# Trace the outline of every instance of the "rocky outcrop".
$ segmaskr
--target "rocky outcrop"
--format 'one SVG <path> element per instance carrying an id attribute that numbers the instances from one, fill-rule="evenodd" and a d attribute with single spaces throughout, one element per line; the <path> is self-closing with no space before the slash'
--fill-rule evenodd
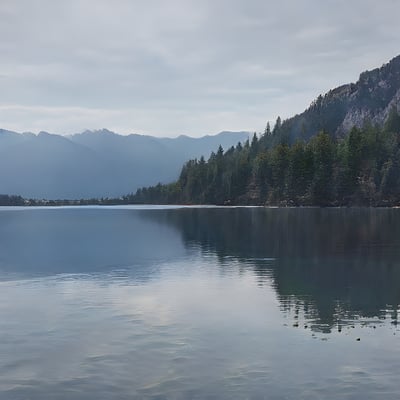
<path id="1" fill-rule="evenodd" d="M 288 135 L 291 140 L 301 137 L 307 139 L 323 129 L 339 137 L 343 136 L 354 126 L 361 127 L 367 123 L 382 126 L 386 120 L 391 109 L 396 108 L 400 113 L 400 56 L 398 56 L 380 68 L 369 71 L 363 72 L 357 82 L 341 86 L 330 91 L 323 96 L 319 96 L 306 111 L 287 120 L 282 123 L 282 133 Z"/>

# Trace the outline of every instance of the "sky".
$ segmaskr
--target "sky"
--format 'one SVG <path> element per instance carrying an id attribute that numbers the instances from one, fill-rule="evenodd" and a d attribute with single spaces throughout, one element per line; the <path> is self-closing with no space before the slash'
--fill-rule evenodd
<path id="1" fill-rule="evenodd" d="M 70 134 L 86 130 L 107 128 L 122 134 L 134 133 L 173 137 L 180 135 L 201 136 L 226 130 L 263 132 L 267 121 L 275 121 L 278 115 L 284 119 L 301 112 L 320 94 L 342 84 L 357 81 L 360 72 L 379 67 L 400 53 L 400 0 L 282 0 L 278 1 L 254 0 L 0 0 L 0 128 L 18 131 L 45 131 L 62 134 Z"/>

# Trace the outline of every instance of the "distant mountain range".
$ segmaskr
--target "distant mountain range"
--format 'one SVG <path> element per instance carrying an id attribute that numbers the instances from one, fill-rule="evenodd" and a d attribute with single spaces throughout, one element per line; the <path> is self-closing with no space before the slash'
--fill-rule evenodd
<path id="1" fill-rule="evenodd" d="M 162 138 L 133 134 L 125 136 L 106 130 L 88 131 L 68 136 L 64 136 L 42 132 L 37 135 L 30 133 L 18 133 L 0 129 L 0 193 L 21 195 L 26 198 L 67 199 L 74 199 L 98 197 L 115 197 L 136 191 L 138 187 L 170 182 L 177 179 L 182 165 L 186 160 L 203 156 L 207 159 L 210 153 L 221 145 L 224 149 L 248 139 L 248 132 L 222 132 L 216 135 L 193 138 L 183 135 L 176 138 Z"/>
<path id="2" fill-rule="evenodd" d="M 379 68 L 361 73 L 359 79 L 356 83 L 345 84 L 330 91 L 324 95 L 319 96 L 303 113 L 283 121 L 280 132 L 286 135 L 292 143 L 297 138 L 308 139 L 323 129 L 338 137 L 343 137 L 354 126 L 360 128 L 367 122 L 382 127 L 388 116 L 391 109 L 394 108 L 400 111 L 400 55 Z"/>

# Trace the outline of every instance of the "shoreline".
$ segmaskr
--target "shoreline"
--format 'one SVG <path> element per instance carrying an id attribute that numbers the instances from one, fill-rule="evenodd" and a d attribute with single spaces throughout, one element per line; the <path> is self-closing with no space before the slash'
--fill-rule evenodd
<path id="1" fill-rule="evenodd" d="M 15 209 L 58 209 L 62 208 L 66 209 L 79 208 L 100 208 L 125 209 L 123 208 L 132 209 L 180 209 L 184 208 L 191 209 L 199 208 L 210 209 L 214 209 L 218 208 L 223 209 L 248 208 L 281 209 L 399 209 L 400 206 L 367 206 L 363 205 L 341 206 L 284 206 L 262 205 L 227 205 L 205 204 L 97 204 L 42 204 L 20 205 L 0 205 L 0 210 Z"/>

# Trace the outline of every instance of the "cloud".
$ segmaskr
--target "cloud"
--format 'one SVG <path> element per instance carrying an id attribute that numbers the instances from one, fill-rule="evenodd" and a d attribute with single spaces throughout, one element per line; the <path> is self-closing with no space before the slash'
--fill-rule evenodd
<path id="1" fill-rule="evenodd" d="M 361 71 L 379 66 L 397 54 L 400 29 L 397 19 L 400 9 L 399 1 L 343 0 L 264 1 L 260 0 L 202 0 L 140 1 L 72 0 L 64 3 L 47 0 L 3 0 L 0 5 L 0 50 L 3 58 L 0 64 L 1 110 L 1 127 L 23 131 L 44 130 L 66 132 L 98 127 L 99 122 L 108 128 L 117 127 L 122 132 L 144 132 L 159 135 L 175 135 L 182 133 L 198 135 L 223 129 L 262 130 L 267 120 L 275 119 L 278 114 L 285 117 L 301 111 L 320 93 L 341 84 L 356 80 Z M 69 115 L 70 110 L 80 110 L 73 115 Z"/>

